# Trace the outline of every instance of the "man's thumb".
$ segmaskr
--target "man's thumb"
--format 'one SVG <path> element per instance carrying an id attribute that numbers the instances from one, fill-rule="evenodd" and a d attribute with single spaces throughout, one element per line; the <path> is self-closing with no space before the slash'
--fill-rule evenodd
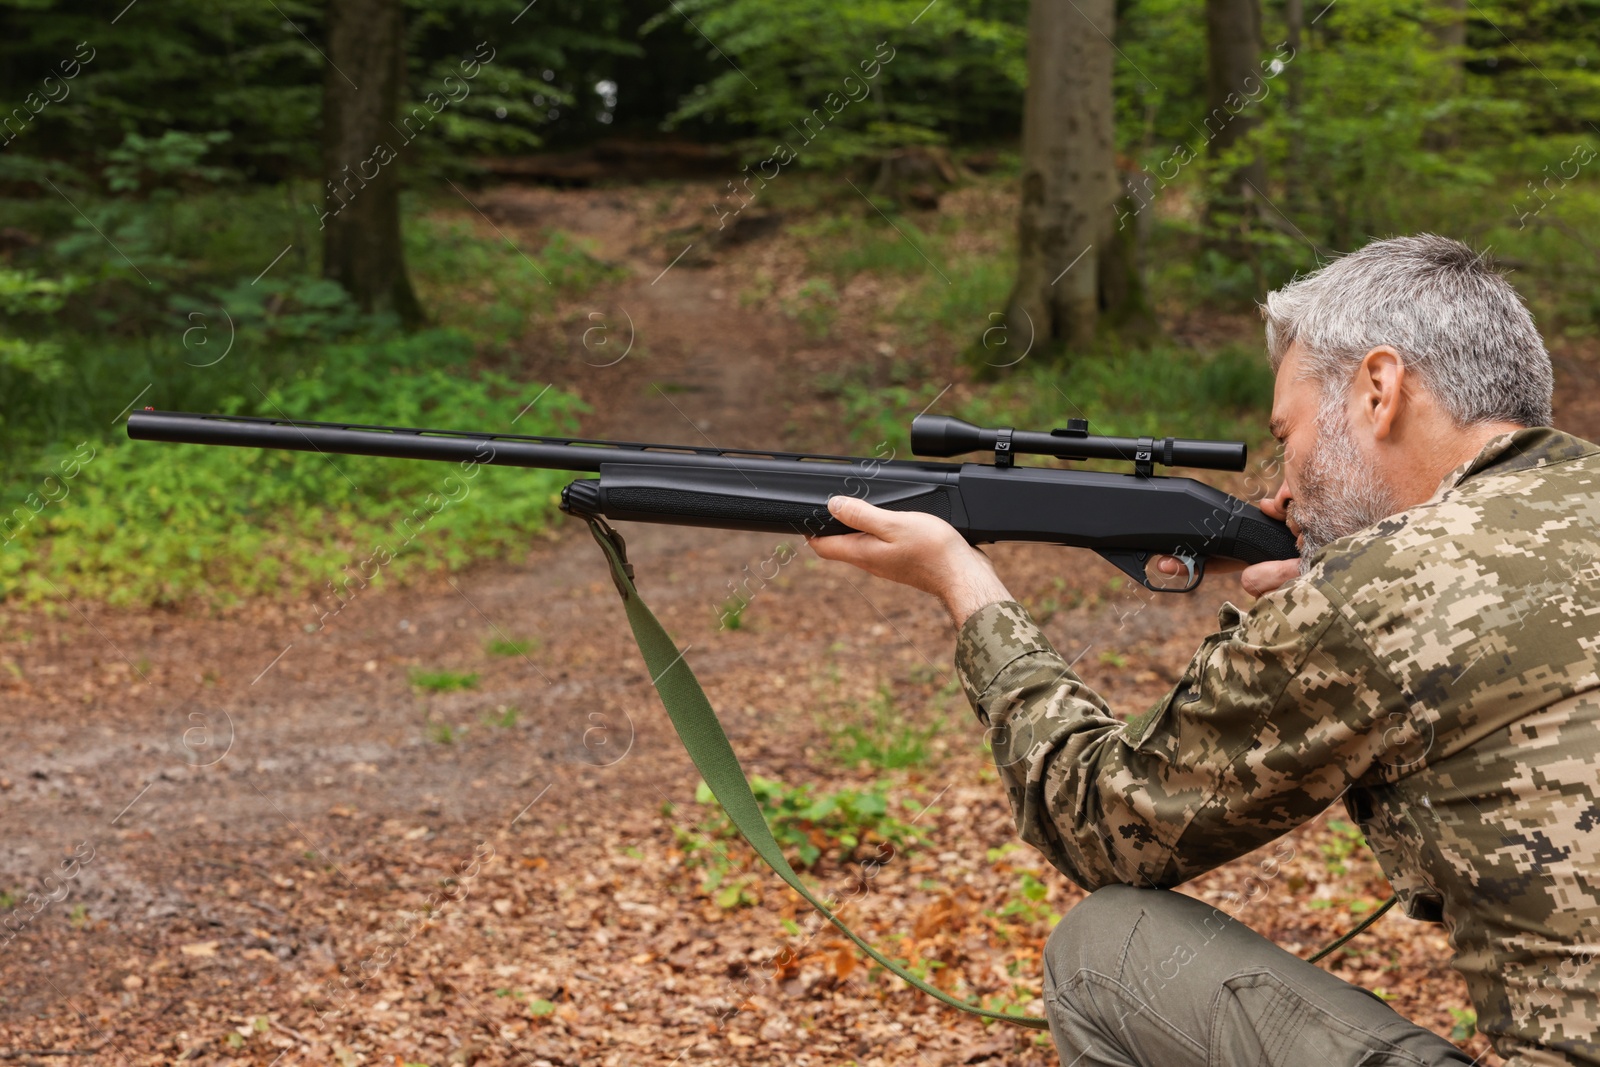
<path id="1" fill-rule="evenodd" d="M 1252 596 L 1261 597 L 1298 578 L 1301 573 L 1301 562 L 1297 559 L 1268 561 L 1247 567 L 1241 573 L 1241 583 L 1245 591 Z"/>
<path id="2" fill-rule="evenodd" d="M 831 514 L 837 519 L 856 530 L 880 536 L 886 532 L 890 514 L 856 497 L 845 495 L 836 495 L 829 498 L 828 507 Z"/>

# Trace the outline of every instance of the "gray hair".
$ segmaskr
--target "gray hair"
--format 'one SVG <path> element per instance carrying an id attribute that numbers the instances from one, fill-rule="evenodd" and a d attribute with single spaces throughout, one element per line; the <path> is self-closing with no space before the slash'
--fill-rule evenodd
<path id="1" fill-rule="evenodd" d="M 1503 421 L 1528 426 L 1550 425 L 1553 384 L 1552 364 L 1531 315 L 1514 288 L 1488 261 L 1459 241 L 1431 234 L 1377 240 L 1270 294 L 1262 306 L 1270 361 L 1276 371 L 1292 343 L 1300 343 L 1307 373 L 1323 385 L 1325 399 L 1345 397 L 1359 361 L 1375 347 L 1390 345 L 1419 377 L 1424 388 L 1460 426 Z"/>

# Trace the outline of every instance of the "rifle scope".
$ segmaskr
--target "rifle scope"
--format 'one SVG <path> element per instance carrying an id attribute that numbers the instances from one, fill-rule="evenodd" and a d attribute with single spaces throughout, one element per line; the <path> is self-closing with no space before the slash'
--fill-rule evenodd
<path id="1" fill-rule="evenodd" d="M 1006 428 L 982 428 L 959 419 L 941 415 L 917 415 L 911 423 L 911 452 L 920 457 L 947 458 L 978 451 L 993 451 L 998 466 L 1009 466 L 1013 455 L 1038 455 L 1070 460 L 1105 459 L 1136 463 L 1137 473 L 1147 476 L 1153 464 L 1223 470 L 1242 471 L 1246 466 L 1247 448 L 1244 442 L 1231 441 L 1090 436 L 1086 419 L 1070 419 L 1067 426 L 1047 433 Z"/>

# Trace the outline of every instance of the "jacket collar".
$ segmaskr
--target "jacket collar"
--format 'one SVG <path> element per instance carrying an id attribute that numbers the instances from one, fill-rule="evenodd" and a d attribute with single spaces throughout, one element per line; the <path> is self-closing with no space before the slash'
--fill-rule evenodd
<path id="1" fill-rule="evenodd" d="M 1528 427 L 1491 438 L 1474 458 L 1458 467 L 1444 478 L 1435 494 L 1435 498 L 1480 474 L 1490 473 L 1499 474 L 1515 472 L 1578 459 L 1600 452 L 1600 447 L 1552 427 Z"/>

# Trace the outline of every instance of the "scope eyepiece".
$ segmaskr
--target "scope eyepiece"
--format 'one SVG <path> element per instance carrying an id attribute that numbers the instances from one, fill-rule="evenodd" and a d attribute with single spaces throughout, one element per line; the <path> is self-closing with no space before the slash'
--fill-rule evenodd
<path id="1" fill-rule="evenodd" d="M 1147 475 L 1154 464 L 1233 471 L 1244 470 L 1248 446 L 1237 441 L 1090 436 L 1086 419 L 1070 419 L 1067 427 L 1046 433 L 1002 428 L 982 428 L 951 416 L 922 414 L 913 419 L 911 427 L 911 448 L 914 455 L 930 458 L 947 458 L 989 449 L 1007 458 L 998 465 L 1007 466 L 1011 455 L 1038 455 L 1070 460 L 1104 459 L 1133 462 L 1137 473 Z"/>

